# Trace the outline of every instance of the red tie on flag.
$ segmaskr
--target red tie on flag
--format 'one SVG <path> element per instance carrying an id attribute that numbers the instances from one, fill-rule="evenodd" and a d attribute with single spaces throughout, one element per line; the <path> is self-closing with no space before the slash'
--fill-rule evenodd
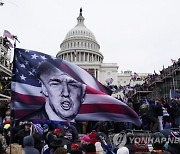
<path id="1" fill-rule="evenodd" d="M 12 86 L 11 88 L 12 92 L 12 112 L 15 119 L 23 119 L 23 117 L 27 117 L 32 114 L 39 111 L 44 105 L 45 101 L 41 92 L 41 84 L 36 76 L 36 70 L 39 64 L 45 61 L 54 65 L 59 69 L 67 74 L 77 81 L 81 83 L 86 86 L 86 91 L 85 98 L 75 119 L 78 121 L 108 121 L 127 122 L 131 122 L 137 125 L 141 124 L 139 117 L 134 110 L 133 110 L 124 103 L 106 94 L 106 90 L 103 85 L 99 82 L 92 76 L 86 71 L 78 66 L 67 61 L 54 58 L 49 55 L 34 51 L 16 48 L 14 55 L 13 67 Z M 34 119 L 30 117 L 30 120 L 50 120 L 45 118 L 43 119 L 38 119 L 38 117 L 34 117 Z"/>

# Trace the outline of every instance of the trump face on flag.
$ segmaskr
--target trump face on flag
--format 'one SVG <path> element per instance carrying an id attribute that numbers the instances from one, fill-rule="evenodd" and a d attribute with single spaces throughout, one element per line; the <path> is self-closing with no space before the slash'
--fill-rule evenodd
<path id="1" fill-rule="evenodd" d="M 78 121 L 108 121 L 127 122 L 131 122 L 137 125 L 141 124 L 139 117 L 134 110 L 133 110 L 124 103 L 114 98 L 107 94 L 104 86 L 85 70 L 78 66 L 67 61 L 55 58 L 51 56 L 40 52 L 29 50 L 16 48 L 14 53 L 13 68 L 11 91 L 12 91 L 12 108 L 13 118 L 18 120 L 23 119 L 34 121 L 49 120 L 61 121 L 62 120 L 70 120 L 74 119 Z"/>
<path id="2" fill-rule="evenodd" d="M 85 85 L 77 81 L 71 77 L 66 73 L 62 71 L 50 63 L 48 62 L 44 62 L 40 64 L 40 65 L 37 69 L 37 75 L 42 82 L 42 92 L 45 97 L 45 110 L 48 116 L 48 119 L 53 120 L 60 121 L 67 120 L 71 120 L 75 118 L 75 117 L 78 113 L 81 105 L 84 100 L 85 92 Z"/>

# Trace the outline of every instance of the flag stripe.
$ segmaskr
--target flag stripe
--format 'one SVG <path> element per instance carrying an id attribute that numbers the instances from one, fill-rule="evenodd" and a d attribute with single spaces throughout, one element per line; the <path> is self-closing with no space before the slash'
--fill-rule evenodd
<path id="1" fill-rule="evenodd" d="M 103 115 L 107 113 L 114 113 L 117 114 L 115 113 L 119 114 L 117 113 L 126 114 L 128 111 L 129 113 L 128 116 L 136 116 L 136 113 L 134 112 L 130 112 L 131 111 L 129 107 L 128 109 L 127 106 L 115 104 L 106 104 L 102 102 L 99 104 L 84 104 L 82 105 L 79 113 L 82 114 L 87 113 L 85 114 L 92 113 L 99 113 L 103 112 L 104 113 Z"/>
<path id="2" fill-rule="evenodd" d="M 36 110 L 41 108 L 43 106 L 41 105 L 28 105 L 30 104 L 27 105 L 23 103 L 17 102 L 14 101 L 12 104 L 12 108 L 15 109 L 19 109 L 19 108 L 27 110 Z"/>
<path id="3" fill-rule="evenodd" d="M 42 96 L 41 89 L 41 87 L 38 87 L 22 83 L 17 82 L 13 82 L 13 80 L 11 84 L 11 89 L 12 91 L 16 91 L 18 93 L 27 95 L 36 96 Z"/>
<path id="4" fill-rule="evenodd" d="M 27 110 L 21 109 L 17 109 L 12 111 L 12 115 L 13 115 L 15 119 L 21 119 L 23 114 L 23 118 L 24 117 L 33 113 L 35 110 Z"/>
<path id="5" fill-rule="evenodd" d="M 41 96 L 42 97 L 38 96 L 26 95 L 18 93 L 16 92 L 15 94 L 12 90 L 12 101 L 23 102 L 23 103 L 29 105 L 27 104 L 31 105 L 35 104 L 33 105 L 43 105 L 45 103 L 45 99 Z"/>
<path id="6" fill-rule="evenodd" d="M 99 121 L 100 118 L 102 122 L 103 121 L 110 121 L 108 120 L 113 121 L 127 122 L 131 122 L 137 125 L 139 125 L 142 123 L 135 117 L 130 117 L 130 116 L 118 113 L 119 114 L 111 113 L 104 113 L 106 114 L 98 113 L 89 113 L 87 114 L 78 114 L 76 118 L 76 120 L 80 121 Z M 91 120 L 90 119 L 91 116 Z"/>

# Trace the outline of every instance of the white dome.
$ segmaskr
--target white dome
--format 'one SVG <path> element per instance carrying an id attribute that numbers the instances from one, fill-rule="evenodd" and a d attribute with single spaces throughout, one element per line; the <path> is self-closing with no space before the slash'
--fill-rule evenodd
<path id="1" fill-rule="evenodd" d="M 65 38 L 66 41 L 66 39 L 75 38 L 73 37 L 79 38 L 79 37 L 83 38 L 83 37 L 91 39 L 95 41 L 96 41 L 94 34 L 88 29 L 83 25 L 78 24 L 77 26 L 70 30 L 67 34 Z"/>
<path id="2" fill-rule="evenodd" d="M 77 19 L 77 25 L 72 29 L 68 32 L 65 38 L 65 40 L 70 39 L 75 37 L 78 38 L 83 38 L 90 39 L 96 42 L 96 40 L 94 34 L 87 28 L 86 27 L 84 24 L 84 17 L 82 15 L 82 9 L 81 11 L 78 18 Z"/>
<path id="3" fill-rule="evenodd" d="M 83 63 L 92 62 L 102 63 L 103 59 L 103 55 L 99 52 L 100 46 L 96 40 L 94 35 L 84 24 L 84 18 L 82 15 L 82 9 L 80 9 L 80 13 L 77 19 L 77 25 L 68 32 L 65 38 L 61 44 L 60 45 L 60 50 L 57 55 L 59 58 L 73 62 L 79 62 Z"/>

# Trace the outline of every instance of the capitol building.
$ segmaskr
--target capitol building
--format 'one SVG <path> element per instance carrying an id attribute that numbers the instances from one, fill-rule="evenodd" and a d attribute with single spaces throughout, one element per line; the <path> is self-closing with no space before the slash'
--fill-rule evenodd
<path id="1" fill-rule="evenodd" d="M 60 50 L 55 57 L 65 60 L 69 61 L 89 71 L 91 74 L 95 76 L 95 78 L 103 84 L 106 85 L 109 79 L 113 79 L 112 85 L 119 85 L 123 86 L 129 84 L 130 80 L 132 77 L 132 71 L 121 71 L 121 73 L 118 72 L 118 67 L 117 63 L 103 63 L 104 56 L 103 55 L 101 51 L 100 53 L 100 46 L 97 41 L 95 35 L 85 26 L 84 21 L 85 19 L 82 14 L 82 9 L 80 9 L 80 12 L 78 17 L 77 18 L 77 25 L 69 31 L 60 45 Z M 147 76 L 147 74 L 142 74 L 141 72 L 140 76 Z M 135 81 L 140 83 L 141 85 L 143 81 Z M 131 83 L 133 87 L 133 85 L 138 84 L 134 82 L 135 83 Z"/>

